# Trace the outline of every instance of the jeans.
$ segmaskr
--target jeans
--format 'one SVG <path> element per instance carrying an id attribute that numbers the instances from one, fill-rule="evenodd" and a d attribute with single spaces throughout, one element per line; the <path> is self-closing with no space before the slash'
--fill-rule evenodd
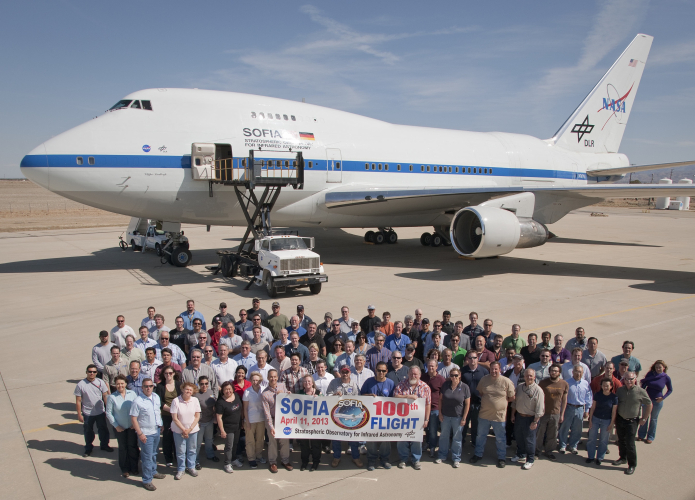
<path id="1" fill-rule="evenodd" d="M 337 441 L 333 440 L 335 441 L 331 441 L 331 445 L 333 453 L 333 458 L 338 459 L 341 457 L 342 447 L 342 441 Z M 349 442 L 349 445 L 351 453 L 352 459 L 357 459 L 360 457 L 359 446 L 359 442 Z"/>
<path id="2" fill-rule="evenodd" d="M 514 433 L 517 444 L 517 456 L 522 457 L 526 457 L 526 461 L 530 463 L 534 462 L 534 458 L 536 447 L 537 429 L 531 429 L 530 427 L 534 420 L 534 416 L 526 417 L 516 412 L 514 426 Z"/>
<path id="3" fill-rule="evenodd" d="M 152 482 L 153 477 L 157 472 L 157 456 L 160 437 L 159 431 L 154 434 L 146 436 L 147 441 L 144 443 L 138 438 L 138 442 L 140 449 L 142 464 L 142 482 L 146 484 Z"/>
<path id="4" fill-rule="evenodd" d="M 661 410 L 663 406 L 664 401 L 659 402 L 652 401 L 652 410 L 647 422 L 643 425 L 639 427 L 638 433 L 638 437 L 642 439 L 647 439 L 653 441 L 655 438 L 658 417 Z"/>
<path id="5" fill-rule="evenodd" d="M 368 464 L 376 465 L 377 457 L 382 463 L 389 462 L 390 458 L 391 450 L 391 442 L 387 441 L 375 442 L 371 441 L 366 443 L 367 450 Z"/>
<path id="6" fill-rule="evenodd" d="M 427 429 L 427 444 L 430 450 L 433 451 L 437 445 L 438 439 L 438 432 L 440 425 L 439 418 L 439 410 L 431 410 L 430 417 Z"/>
<path id="7" fill-rule="evenodd" d="M 603 460 L 607 449 L 609 438 L 608 428 L 610 424 L 610 419 L 600 419 L 592 416 L 592 424 L 589 430 L 587 445 L 588 458 L 593 459 Z M 598 453 L 597 450 L 597 440 L 598 442 Z"/>
<path id="8" fill-rule="evenodd" d="M 162 446 L 164 457 L 166 463 L 173 463 L 174 459 L 174 446 L 173 431 L 171 430 L 172 420 L 171 415 L 162 414 L 163 427 L 162 434 Z"/>
<path id="9" fill-rule="evenodd" d="M 506 460 L 506 437 L 505 430 L 506 426 L 504 421 L 502 422 L 492 421 L 485 419 L 478 419 L 478 431 L 475 444 L 475 456 L 482 458 L 484 451 L 488 433 L 491 425 L 494 432 L 497 451 L 497 456 L 498 460 Z"/>
<path id="10" fill-rule="evenodd" d="M 96 424 L 101 448 L 105 448 L 109 446 L 110 434 L 106 422 L 106 417 L 105 413 L 100 413 L 102 414 L 89 416 L 83 414 L 84 423 L 83 427 L 85 442 L 85 452 L 91 453 L 93 449 L 93 442 L 95 438 L 95 434 L 93 429 L 95 422 Z"/>
<path id="11" fill-rule="evenodd" d="M 197 446 L 197 436 L 198 432 L 190 433 L 188 438 L 184 438 L 181 433 L 173 433 L 177 460 L 177 472 L 184 472 L 186 468 L 190 469 L 194 469 L 195 465 Z"/>
<path id="12" fill-rule="evenodd" d="M 199 424 L 200 429 L 197 434 L 197 452 L 196 463 L 200 462 L 200 453 L 202 446 L 204 440 L 205 443 L 205 450 L 206 458 L 210 459 L 215 456 L 213 445 L 213 441 L 214 421 Z"/>
<path id="13" fill-rule="evenodd" d="M 464 428 L 462 432 L 462 447 L 465 443 L 465 438 L 467 433 L 470 425 L 470 441 L 474 446 L 477 438 L 478 420 L 478 416 L 480 408 L 480 404 L 475 404 L 471 403 L 469 411 Z"/>
<path id="14" fill-rule="evenodd" d="M 139 455 L 137 443 L 138 439 L 134 429 L 132 428 L 128 428 L 120 432 L 116 431 L 116 436 L 118 443 L 118 456 L 119 466 L 122 473 L 138 473 L 138 463 Z"/>
<path id="15" fill-rule="evenodd" d="M 635 443 L 635 437 L 639 421 L 638 419 L 624 419 L 618 414 L 616 417 L 616 429 L 618 437 L 619 454 L 619 458 L 627 460 L 628 466 L 632 467 L 636 467 L 637 463 L 637 459 Z"/>
<path id="16" fill-rule="evenodd" d="M 399 441 L 397 444 L 397 450 L 401 461 L 406 463 L 412 454 L 413 463 L 419 462 L 422 456 L 422 442 L 420 441 L 413 442 L 409 441 Z"/>
<path id="17" fill-rule="evenodd" d="M 577 407 L 567 404 L 564 416 L 564 420 L 560 427 L 559 434 L 559 444 L 560 448 L 566 448 L 568 445 L 570 449 L 576 449 L 577 446 L 581 437 L 583 422 L 584 407 L 582 406 Z M 569 442 L 568 439 L 568 432 L 569 434 Z"/>
<path id="18" fill-rule="evenodd" d="M 556 448 L 560 415 L 559 414 L 547 414 L 542 416 L 537 429 L 536 450 L 536 454 L 539 455 L 543 451 L 546 453 L 550 453 Z"/>
<path id="19" fill-rule="evenodd" d="M 240 431 L 238 427 L 233 429 L 229 428 L 225 428 L 225 432 L 227 437 L 225 438 L 224 455 L 224 465 L 231 465 L 236 458 L 237 452 L 237 446 L 239 441 L 240 435 Z"/>
<path id="20" fill-rule="evenodd" d="M 439 445 L 438 458 L 442 460 L 446 460 L 449 451 L 450 441 L 450 437 L 453 433 L 453 437 L 451 441 L 451 453 L 453 462 L 460 462 L 461 458 L 462 442 L 462 436 L 463 426 L 461 426 L 461 418 L 444 416 L 441 425 L 441 432 L 439 440 Z"/>

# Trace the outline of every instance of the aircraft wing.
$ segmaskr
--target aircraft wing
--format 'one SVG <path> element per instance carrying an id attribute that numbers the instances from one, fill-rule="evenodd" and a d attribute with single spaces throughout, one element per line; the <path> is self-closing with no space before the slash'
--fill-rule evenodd
<path id="1" fill-rule="evenodd" d="M 588 170 L 586 175 L 594 177 L 601 176 L 619 175 L 643 171 L 662 169 L 674 168 L 686 166 L 695 165 L 695 161 L 687 161 L 681 162 L 659 164 L 623 167 L 617 168 Z"/>
<path id="2" fill-rule="evenodd" d="M 571 199 L 576 201 L 577 206 L 591 205 L 603 199 L 616 198 L 646 198 L 666 196 L 695 196 L 695 184 L 590 184 L 574 187 L 532 187 L 522 186 L 504 187 L 498 186 L 464 187 L 392 188 L 348 185 L 326 193 L 325 204 L 329 210 L 350 215 L 381 215 L 397 213 L 401 214 L 456 210 L 492 199 L 524 192 L 532 192 L 538 197 Z"/>

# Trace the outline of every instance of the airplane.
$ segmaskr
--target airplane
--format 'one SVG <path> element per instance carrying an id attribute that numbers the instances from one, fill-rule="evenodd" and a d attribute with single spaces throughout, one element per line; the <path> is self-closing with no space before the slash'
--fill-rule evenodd
<path id="1" fill-rule="evenodd" d="M 42 143 L 22 159 L 21 171 L 28 179 L 64 197 L 111 212 L 173 223 L 232 226 L 247 225 L 233 186 L 210 182 L 220 161 L 230 163 L 235 171 L 245 171 L 250 149 L 266 168 L 293 170 L 293 164 L 279 158 L 280 153 L 302 152 L 305 167 L 303 189 L 282 190 L 272 213 L 276 227 L 378 228 L 365 234 L 367 241 L 396 243 L 396 227 L 433 226 L 433 233 L 424 233 L 420 242 L 427 246 L 452 245 L 459 254 L 473 259 L 504 255 L 515 249 L 540 246 L 553 236 L 547 227 L 573 210 L 611 198 L 643 198 L 693 195 L 695 186 L 684 184 L 635 185 L 613 184 L 630 172 L 690 165 L 694 161 L 634 166 L 618 151 L 654 37 L 639 33 L 552 138 L 544 140 L 521 134 L 493 132 L 487 133 L 399 125 L 301 102 L 230 92 L 194 89 L 152 88 L 131 93 L 102 115 Z"/>

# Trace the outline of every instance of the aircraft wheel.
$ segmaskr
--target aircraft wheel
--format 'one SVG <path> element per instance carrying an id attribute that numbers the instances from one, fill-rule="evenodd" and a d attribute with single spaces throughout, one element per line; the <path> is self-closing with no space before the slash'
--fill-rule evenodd
<path id="1" fill-rule="evenodd" d="M 420 240 L 420 241 L 423 246 L 428 246 L 431 244 L 432 238 L 432 234 L 427 232 L 426 232 L 421 235 Z"/>
<path id="2" fill-rule="evenodd" d="M 173 264 L 177 267 L 187 267 L 190 263 L 192 258 L 192 254 L 188 249 L 182 248 L 176 248 L 171 255 L 171 260 Z"/>
<path id="3" fill-rule="evenodd" d="M 367 231 L 364 236 L 365 242 L 372 243 L 374 242 L 375 231 Z"/>
<path id="4" fill-rule="evenodd" d="M 437 234 L 433 234 L 431 237 L 430 245 L 433 247 L 438 247 L 442 245 L 444 240 L 441 236 Z"/>
<path id="5" fill-rule="evenodd" d="M 313 294 L 319 294 L 321 290 L 322 286 L 322 284 L 321 283 L 317 283 L 309 286 L 310 292 Z"/>
<path id="6" fill-rule="evenodd" d="M 386 235 L 386 242 L 389 244 L 393 244 L 397 243 L 398 237 L 396 232 L 394 231 L 389 231 Z"/>
<path id="7" fill-rule="evenodd" d="M 386 241 L 386 236 L 383 232 L 379 231 L 374 234 L 374 238 L 373 242 L 378 245 L 382 244 Z"/>

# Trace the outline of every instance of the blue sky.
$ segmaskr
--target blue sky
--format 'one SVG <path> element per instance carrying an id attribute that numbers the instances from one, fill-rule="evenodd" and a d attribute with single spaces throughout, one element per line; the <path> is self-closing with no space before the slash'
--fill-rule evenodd
<path id="1" fill-rule="evenodd" d="M 621 147 L 633 163 L 642 164 L 695 159 L 695 33 L 692 29 L 695 1 L 618 0 L 593 2 L 532 2 L 388 1 L 314 2 L 135 1 L 106 2 L 55 0 L 48 2 L 5 2 L 0 20 L 1 120 L 0 178 L 18 176 L 21 157 L 44 140 L 100 114 L 129 92 L 149 87 L 196 87 L 252 93 L 309 102 L 397 123 L 468 130 L 518 132 L 546 138 L 552 135 L 639 31 L 656 37 Z"/>

